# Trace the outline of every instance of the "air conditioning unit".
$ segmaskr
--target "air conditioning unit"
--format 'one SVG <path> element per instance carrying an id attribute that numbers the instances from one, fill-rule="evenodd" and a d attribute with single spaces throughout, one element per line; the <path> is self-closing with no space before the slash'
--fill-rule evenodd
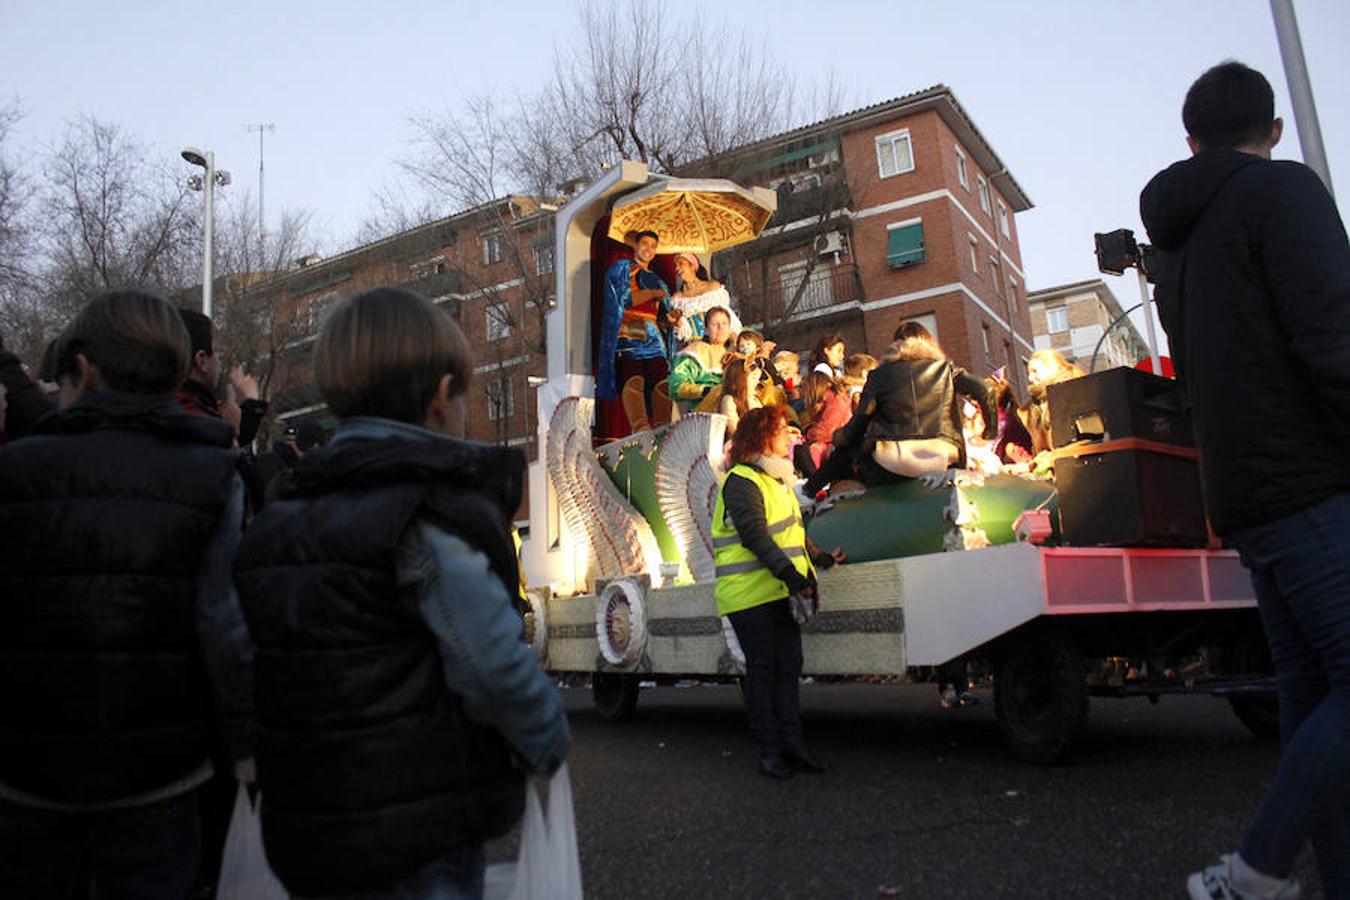
<path id="1" fill-rule="evenodd" d="M 816 238 L 814 244 L 815 252 L 819 255 L 827 255 L 842 252 L 844 248 L 843 235 L 838 231 L 820 235 Z"/>

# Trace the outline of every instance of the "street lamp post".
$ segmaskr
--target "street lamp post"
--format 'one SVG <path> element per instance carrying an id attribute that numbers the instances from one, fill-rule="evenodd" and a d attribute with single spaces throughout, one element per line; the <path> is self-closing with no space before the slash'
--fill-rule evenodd
<path id="1" fill-rule="evenodd" d="M 183 150 L 181 155 L 189 163 L 204 168 L 204 175 L 191 175 L 186 182 L 192 190 L 204 191 L 205 198 L 203 274 L 202 279 L 203 313 L 209 318 L 212 312 L 213 262 L 213 201 L 214 185 L 225 186 L 232 181 L 228 171 L 215 169 L 213 152 L 189 147 Z"/>

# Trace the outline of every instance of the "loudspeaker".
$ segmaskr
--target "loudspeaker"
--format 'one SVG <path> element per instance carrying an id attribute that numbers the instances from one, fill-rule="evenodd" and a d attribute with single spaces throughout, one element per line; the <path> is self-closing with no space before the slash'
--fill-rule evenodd
<path id="1" fill-rule="evenodd" d="M 1082 439 L 1116 440 L 1132 438 L 1186 447 L 1194 446 L 1190 417 L 1180 385 L 1176 381 L 1131 368 L 1119 367 L 1079 378 L 1049 385 L 1047 394 L 1054 447 L 1061 447 Z"/>
<path id="2" fill-rule="evenodd" d="M 1152 449 L 1143 441 L 1125 440 L 1076 448 L 1055 459 L 1055 476 L 1064 540 L 1070 546 L 1116 546 L 1205 547 L 1209 541 L 1195 451 L 1154 444 Z"/>

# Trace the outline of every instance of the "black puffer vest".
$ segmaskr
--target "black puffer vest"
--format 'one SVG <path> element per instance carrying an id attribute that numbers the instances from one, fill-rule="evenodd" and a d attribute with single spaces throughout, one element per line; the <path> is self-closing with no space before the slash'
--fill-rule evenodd
<path id="1" fill-rule="evenodd" d="M 436 641 L 419 614 L 415 597 L 396 583 L 396 555 L 401 536 L 415 519 L 426 516 L 483 552 L 509 592 L 517 591 L 516 557 L 507 526 L 521 496 L 524 459 L 518 450 L 456 442 L 350 438 L 305 456 L 292 473 L 281 501 L 268 505 L 253 522 L 237 560 L 236 580 L 255 647 L 255 692 L 259 725 L 257 748 L 265 845 L 272 867 L 289 890 L 303 895 L 382 890 L 457 846 L 505 833 L 523 813 L 524 775 L 511 762 L 509 746 L 500 734 L 467 718 L 461 699 L 447 689 Z"/>
<path id="2" fill-rule="evenodd" d="M 197 580 L 203 557 L 227 502 L 234 469 L 229 425 L 186 413 L 168 398 L 98 392 L 40 420 L 31 435 L 0 450 L 0 783 L 63 804 L 90 805 L 145 794 L 187 776 L 207 758 L 211 749 L 211 701 L 196 630 Z"/>

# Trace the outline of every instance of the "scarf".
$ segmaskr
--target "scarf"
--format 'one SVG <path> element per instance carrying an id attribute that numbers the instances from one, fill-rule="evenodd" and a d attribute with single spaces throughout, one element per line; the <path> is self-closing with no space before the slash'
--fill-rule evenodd
<path id="1" fill-rule="evenodd" d="M 786 458 L 762 454 L 749 461 L 751 464 L 759 468 L 767 474 L 790 487 L 796 482 L 796 473 L 792 462 Z"/>

